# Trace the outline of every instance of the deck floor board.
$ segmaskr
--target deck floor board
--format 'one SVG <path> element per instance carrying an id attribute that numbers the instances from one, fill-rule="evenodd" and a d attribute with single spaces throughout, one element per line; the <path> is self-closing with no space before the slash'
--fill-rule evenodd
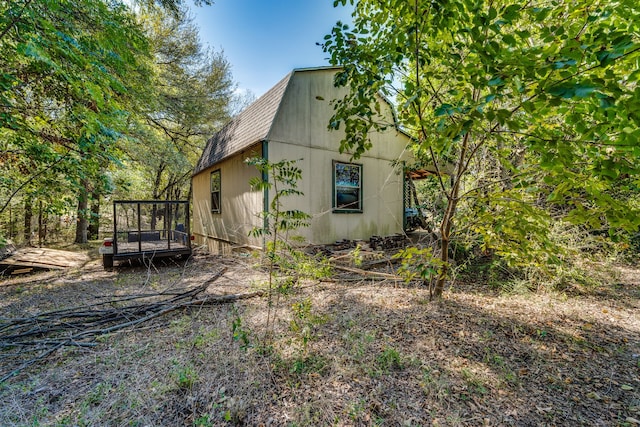
<path id="1" fill-rule="evenodd" d="M 73 252 L 47 248 L 23 248 L 17 250 L 10 256 L 0 261 L 0 266 L 10 267 L 14 269 L 21 268 L 58 269 L 63 269 L 75 267 L 80 267 L 89 261 L 89 257 L 83 253 Z"/>

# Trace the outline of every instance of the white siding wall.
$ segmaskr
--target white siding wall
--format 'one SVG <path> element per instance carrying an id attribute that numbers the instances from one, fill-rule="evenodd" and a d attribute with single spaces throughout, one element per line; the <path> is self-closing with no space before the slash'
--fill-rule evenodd
<path id="1" fill-rule="evenodd" d="M 217 165 L 204 171 L 193 177 L 193 232 L 197 244 L 206 244 L 211 252 L 217 253 L 224 252 L 232 245 L 243 245 L 262 246 L 262 240 L 249 237 L 249 233 L 254 227 L 262 226 L 262 220 L 256 215 L 263 211 L 263 193 L 259 191 L 251 191 L 248 183 L 251 178 L 259 175 L 255 168 L 246 164 L 244 160 L 250 157 L 261 155 L 261 148 L 255 148 L 224 161 Z M 221 214 L 211 213 L 210 173 L 218 168 L 221 172 Z"/>
<path id="2" fill-rule="evenodd" d="M 393 161 L 411 159 L 406 147 L 410 141 L 406 135 L 398 133 L 391 125 L 386 133 L 369 135 L 374 147 L 353 163 L 363 164 L 363 213 L 332 213 L 333 181 L 333 159 L 350 163 L 350 154 L 338 154 L 339 143 L 344 134 L 340 131 L 328 131 L 327 127 L 333 111 L 330 101 L 339 96 L 333 86 L 334 69 L 294 72 L 268 137 L 268 157 L 271 162 L 302 159 L 297 164 L 303 169 L 303 177 L 298 186 L 305 196 L 287 200 L 284 209 L 299 209 L 313 216 L 311 226 L 296 232 L 312 244 L 329 244 L 341 239 L 367 239 L 374 235 L 387 235 L 402 232 L 403 220 L 403 178 L 401 173 L 391 165 Z M 193 231 L 199 244 L 207 244 L 211 251 L 220 252 L 229 248 L 229 244 L 262 246 L 262 240 L 248 237 L 250 229 L 263 225 L 258 215 L 263 209 L 263 193 L 250 190 L 248 181 L 259 173 L 243 162 L 246 158 L 261 154 L 261 146 L 227 160 L 193 177 L 194 220 Z M 210 172 L 217 169 L 221 170 L 222 214 L 212 214 L 210 203 Z M 391 109 L 383 102 L 389 123 L 393 122 Z M 274 190 L 268 193 L 273 198 Z"/>
<path id="3" fill-rule="evenodd" d="M 409 141 L 408 137 L 397 132 L 391 126 L 389 131 L 382 134 L 371 134 L 373 148 L 352 163 L 363 164 L 363 213 L 332 213 L 333 188 L 332 184 L 333 160 L 350 162 L 350 155 L 338 153 L 339 143 L 344 134 L 339 131 L 328 131 L 327 127 L 333 111 L 330 101 L 337 96 L 333 83 L 334 70 L 308 72 L 297 72 L 291 82 L 270 133 L 268 155 L 270 161 L 275 162 L 282 159 L 293 160 L 302 159 L 297 163 L 303 170 L 303 177 L 298 187 L 306 196 L 289 202 L 286 207 L 303 210 L 313 216 L 312 227 L 298 232 L 313 244 L 331 243 L 341 239 L 367 239 L 373 235 L 386 235 L 401 232 L 403 223 L 402 174 L 392 166 L 392 161 L 409 158 L 405 148 Z M 387 109 L 388 119 L 392 123 L 391 110 Z"/>

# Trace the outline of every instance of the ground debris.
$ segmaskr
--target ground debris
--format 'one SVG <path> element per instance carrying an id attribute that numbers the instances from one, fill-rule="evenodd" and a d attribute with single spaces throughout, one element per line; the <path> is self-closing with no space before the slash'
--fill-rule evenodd
<path id="1" fill-rule="evenodd" d="M 606 294 L 559 295 L 552 293 L 503 294 L 493 289 L 477 275 L 462 278 L 438 301 L 429 301 L 429 289 L 368 274 L 370 268 L 392 275 L 396 266 L 386 253 L 363 246 L 329 253 L 330 263 L 358 271 L 333 268 L 331 281 L 294 287 L 275 305 L 269 306 L 263 298 L 249 298 L 211 310 L 192 307 L 109 335 L 77 341 L 98 347 L 66 346 L 0 386 L 0 425 L 295 425 L 437 425 L 441 426 L 636 425 L 640 418 L 640 324 L 638 294 L 640 269 L 628 267 Z M 250 256 L 197 255 L 183 265 L 105 271 L 96 263 L 76 272 L 35 273 L 32 281 L 17 277 L 4 279 L 7 286 L 0 286 L 0 315 L 15 320 L 83 304 L 94 310 L 108 310 L 167 300 L 200 286 L 223 266 L 228 270 L 194 301 L 225 294 L 234 299 L 265 287 L 266 273 Z M 35 345 L 0 349 L 0 370 L 8 369 L 55 347 Z M 269 348 L 261 345 L 268 308 L 278 312 Z M 30 337 L 30 341 L 64 339 L 81 331 Z M 94 303 L 115 300 L 110 306 Z M 113 322 L 93 329 L 113 327 Z M 342 283 L 348 278 L 360 283 Z"/>
<path id="2" fill-rule="evenodd" d="M 403 234 L 394 234 L 394 235 L 382 237 L 380 236 L 371 236 L 369 244 L 372 250 L 384 249 L 382 250 L 401 248 L 407 244 L 408 240 L 407 236 Z"/>
<path id="3" fill-rule="evenodd" d="M 0 357 L 6 358 L 9 352 L 16 351 L 20 354 L 27 352 L 37 353 L 34 357 L 7 372 L 1 372 L 0 384 L 12 377 L 25 368 L 46 357 L 58 349 L 66 346 L 77 347 L 92 347 L 97 345 L 96 338 L 119 330 L 136 326 L 142 323 L 179 309 L 189 307 L 228 303 L 261 295 L 261 291 L 240 294 L 222 295 L 202 295 L 206 289 L 224 273 L 225 269 L 221 268 L 200 285 L 184 290 L 133 295 L 110 298 L 91 305 L 40 313 L 32 316 L 19 318 L 0 318 Z"/>

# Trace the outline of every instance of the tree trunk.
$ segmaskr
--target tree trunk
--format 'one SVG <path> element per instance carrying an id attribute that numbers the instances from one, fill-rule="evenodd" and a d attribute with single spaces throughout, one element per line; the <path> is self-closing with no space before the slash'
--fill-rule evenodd
<path id="1" fill-rule="evenodd" d="M 440 247 L 441 251 L 440 258 L 441 264 L 439 270 L 437 280 L 434 289 L 433 298 L 441 298 L 447 278 L 448 279 L 450 270 L 449 257 L 449 251 L 451 231 L 453 227 L 455 214 L 459 200 L 461 180 L 467 168 L 467 151 L 469 144 L 470 133 L 468 131 L 464 137 L 456 169 L 456 173 L 453 179 L 451 191 L 448 197 L 447 207 L 441 223 L 440 232 L 441 232 L 440 241 Z"/>
<path id="2" fill-rule="evenodd" d="M 43 203 L 40 199 L 38 207 L 38 246 L 42 247 L 46 240 L 46 232 L 47 234 L 46 225 L 46 219 L 47 221 L 46 215 L 43 211 Z"/>
<path id="3" fill-rule="evenodd" d="M 92 240 L 96 240 L 99 238 L 99 234 L 100 216 L 99 217 L 100 209 L 100 194 L 95 191 L 92 195 L 89 224 L 88 225 L 88 239 Z"/>
<path id="4" fill-rule="evenodd" d="M 455 211 L 457 207 L 457 190 L 456 192 L 456 198 L 449 199 L 445 213 L 440 227 L 441 237 L 440 246 L 441 252 L 440 257 L 441 265 L 439 269 L 436 283 L 434 289 L 433 298 L 441 298 L 443 293 L 444 287 L 450 271 L 449 258 L 450 237 L 453 226 Z M 454 186 L 455 189 L 458 186 Z"/>
<path id="5" fill-rule="evenodd" d="M 14 228 L 13 220 L 14 222 L 13 214 L 13 210 L 11 205 L 9 205 L 9 217 L 8 232 L 8 236 L 9 240 L 12 240 L 13 238 L 13 226 Z"/>
<path id="6" fill-rule="evenodd" d="M 24 241 L 26 245 L 31 245 L 31 225 L 33 214 L 33 200 L 31 195 L 27 195 L 25 199 L 24 206 L 24 227 L 23 231 Z"/>
<path id="7" fill-rule="evenodd" d="M 159 200 L 160 196 L 159 191 L 163 172 L 165 168 L 165 164 L 161 164 L 156 173 L 156 177 L 154 183 L 152 196 L 152 200 Z M 157 221 L 157 208 L 154 204 L 152 208 L 151 225 L 151 229 L 154 230 L 156 229 Z"/>
<path id="8" fill-rule="evenodd" d="M 77 212 L 76 232 L 75 239 L 74 243 L 79 244 L 87 243 L 88 213 L 88 201 L 87 180 L 82 181 L 83 186 L 79 190 Z"/>

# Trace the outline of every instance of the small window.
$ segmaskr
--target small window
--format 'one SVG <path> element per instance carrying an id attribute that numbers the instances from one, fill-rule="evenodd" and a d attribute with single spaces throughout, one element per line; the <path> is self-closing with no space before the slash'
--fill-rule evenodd
<path id="1" fill-rule="evenodd" d="M 335 161 L 333 163 L 333 181 L 334 185 L 333 198 L 333 211 L 338 212 L 353 213 L 362 212 L 362 165 L 358 164 L 346 163 Z"/>
<path id="2" fill-rule="evenodd" d="M 211 173 L 211 213 L 221 213 L 221 177 L 220 170 L 216 170 Z"/>

